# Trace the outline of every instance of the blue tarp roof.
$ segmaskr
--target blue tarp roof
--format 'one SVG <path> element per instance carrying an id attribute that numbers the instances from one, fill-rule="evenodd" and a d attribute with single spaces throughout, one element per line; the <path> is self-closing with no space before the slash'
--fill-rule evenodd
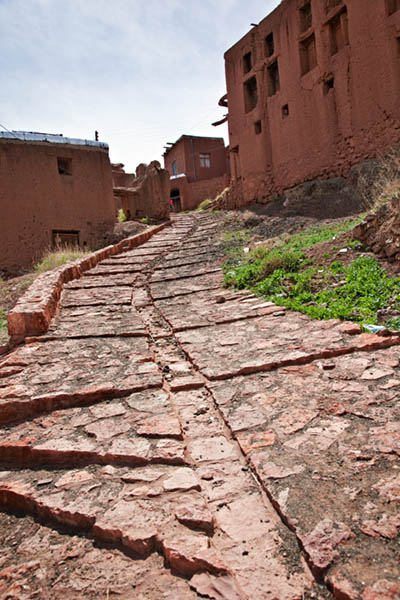
<path id="1" fill-rule="evenodd" d="M 102 142 L 91 140 L 64 137 L 63 135 L 56 135 L 44 133 L 35 133 L 23 131 L 14 131 L 10 132 L 6 131 L 0 131 L 0 139 L 17 139 L 22 141 L 39 142 L 46 142 L 58 144 L 66 144 L 96 147 L 109 150 L 108 144 Z"/>

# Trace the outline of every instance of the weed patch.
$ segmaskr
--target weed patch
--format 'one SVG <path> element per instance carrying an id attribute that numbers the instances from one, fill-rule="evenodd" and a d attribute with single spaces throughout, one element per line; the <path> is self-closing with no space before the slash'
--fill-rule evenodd
<path id="1" fill-rule="evenodd" d="M 117 221 L 118 223 L 122 223 L 126 221 L 127 219 L 127 218 L 123 209 L 121 207 L 118 212 Z"/>
<path id="2" fill-rule="evenodd" d="M 48 250 L 43 256 L 41 261 L 35 265 L 34 269 L 38 273 L 40 273 L 51 270 L 72 261 L 85 256 L 91 252 L 87 251 L 84 251 L 78 247 L 74 246 L 67 246 L 54 250 Z"/>
<path id="3" fill-rule="evenodd" d="M 0 333 L 2 333 L 6 331 L 7 329 L 7 321 L 5 312 L 2 310 L 0 310 Z"/>
<path id="4" fill-rule="evenodd" d="M 378 311 L 389 307 L 395 311 L 400 310 L 400 278 L 389 278 L 375 258 L 368 256 L 360 256 L 347 266 L 339 260 L 332 261 L 329 266 L 321 269 L 306 257 L 305 251 L 316 244 L 330 240 L 354 227 L 358 220 L 352 220 L 335 225 L 313 227 L 280 240 L 277 246 L 270 248 L 260 246 L 246 254 L 241 249 L 229 256 L 224 266 L 224 283 L 226 287 L 246 288 L 275 303 L 306 314 L 315 319 L 330 319 L 334 318 L 350 320 L 360 323 L 373 324 L 378 323 Z M 386 325 L 392 329 L 400 329 L 400 318 L 387 320 Z M 353 250 L 360 250 L 359 242 L 348 242 L 347 247 Z"/>

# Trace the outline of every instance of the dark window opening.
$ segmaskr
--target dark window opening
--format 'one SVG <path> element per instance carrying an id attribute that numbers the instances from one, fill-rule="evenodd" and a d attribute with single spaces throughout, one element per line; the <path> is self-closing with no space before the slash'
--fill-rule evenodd
<path id="1" fill-rule="evenodd" d="M 331 54 L 333 55 L 343 48 L 349 44 L 348 31 L 348 25 L 347 10 L 346 8 L 333 18 L 329 23 L 330 38 L 331 48 Z"/>
<path id="2" fill-rule="evenodd" d="M 269 57 L 273 55 L 275 51 L 274 37 L 272 31 L 270 34 L 266 36 L 265 41 L 265 46 L 266 56 Z"/>
<path id="3" fill-rule="evenodd" d="M 58 156 L 57 160 L 58 170 L 59 174 L 71 176 L 72 174 L 72 159 L 64 158 L 59 158 Z"/>
<path id="4" fill-rule="evenodd" d="M 343 0 L 325 0 L 325 12 L 326 14 L 330 12 L 332 9 L 341 4 Z"/>
<path id="5" fill-rule="evenodd" d="M 287 118 L 289 115 L 289 108 L 288 104 L 287 104 L 282 107 L 282 116 L 283 118 Z"/>
<path id="6" fill-rule="evenodd" d="M 200 163 L 200 167 L 209 168 L 211 167 L 211 158 L 209 153 L 200 153 L 199 155 Z"/>
<path id="7" fill-rule="evenodd" d="M 400 0 L 387 0 L 387 13 L 389 16 L 399 10 L 400 10 Z"/>
<path id="8" fill-rule="evenodd" d="M 317 60 L 315 39 L 315 35 L 313 34 L 306 39 L 300 43 L 300 52 L 301 74 L 303 75 L 307 73 L 313 69 L 317 64 Z"/>
<path id="9" fill-rule="evenodd" d="M 262 133 L 262 125 L 261 121 L 257 121 L 254 123 L 255 133 L 257 135 L 258 135 Z"/>
<path id="10" fill-rule="evenodd" d="M 279 74 L 278 61 L 276 60 L 267 68 L 268 80 L 268 95 L 271 96 L 277 93 L 280 89 L 280 81 Z"/>
<path id="11" fill-rule="evenodd" d="M 303 5 L 300 9 L 300 26 L 301 32 L 305 32 L 306 31 L 312 27 L 312 17 L 311 2 L 307 2 L 307 3 Z"/>
<path id="12" fill-rule="evenodd" d="M 172 175 L 175 176 L 177 175 L 177 168 L 176 161 L 173 161 L 171 166 L 172 170 Z"/>
<path id="13" fill-rule="evenodd" d="M 328 78 L 323 82 L 323 90 L 325 95 L 327 95 L 328 94 L 330 90 L 334 89 L 334 77 L 332 76 Z"/>
<path id="14" fill-rule="evenodd" d="M 252 55 L 250 51 L 243 56 L 243 70 L 244 74 L 248 73 L 252 68 Z"/>
<path id="15" fill-rule="evenodd" d="M 68 231 L 58 230 L 52 230 L 52 242 L 53 246 L 58 248 L 63 247 L 75 247 L 79 246 L 79 230 Z"/>
<path id="16" fill-rule="evenodd" d="M 249 112 L 255 108 L 258 101 L 258 97 L 257 80 L 255 75 L 248 80 L 244 84 L 244 93 L 245 113 Z"/>

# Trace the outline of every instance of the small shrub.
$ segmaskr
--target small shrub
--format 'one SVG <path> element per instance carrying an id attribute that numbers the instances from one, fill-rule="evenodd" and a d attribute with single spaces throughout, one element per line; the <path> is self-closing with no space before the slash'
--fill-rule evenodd
<path id="1" fill-rule="evenodd" d="M 204 200 L 199 204 L 199 205 L 197 209 L 199 211 L 204 211 L 208 209 L 212 201 L 213 200 L 209 198 Z"/>
<path id="2" fill-rule="evenodd" d="M 141 224 L 142 223 L 146 225 L 150 224 L 149 223 L 149 219 L 147 216 L 140 219 Z"/>
<path id="3" fill-rule="evenodd" d="M 123 208 L 119 209 L 117 219 L 118 223 L 126 222 L 127 218 L 123 209 L 121 209 Z"/>

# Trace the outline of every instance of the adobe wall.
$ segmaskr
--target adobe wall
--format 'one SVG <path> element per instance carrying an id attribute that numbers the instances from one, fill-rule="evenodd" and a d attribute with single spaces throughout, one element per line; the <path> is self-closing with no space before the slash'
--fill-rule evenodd
<path id="1" fill-rule="evenodd" d="M 138 165 L 135 174 L 124 173 L 123 168 L 113 169 L 114 193 L 115 207 L 117 211 L 121 207 L 128 219 L 139 219 L 146 217 L 158 221 L 170 219 L 169 198 L 170 194 L 169 173 L 164 169 L 162 169 L 158 161 L 153 161 L 148 165 L 142 164 Z"/>
<path id="2" fill-rule="evenodd" d="M 181 209 L 184 211 L 196 209 L 201 202 L 207 199 L 213 199 L 229 185 L 229 176 L 226 174 L 221 176 L 210 179 L 189 183 L 185 177 L 174 179 L 171 180 L 171 189 L 179 189 L 181 201 Z"/>
<path id="3" fill-rule="evenodd" d="M 308 28 L 306 0 L 283 0 L 280 5 L 225 54 L 226 75 L 229 110 L 228 122 L 230 142 L 232 177 L 236 205 L 267 201 L 287 189 L 309 180 L 347 175 L 353 166 L 400 140 L 400 9 L 389 15 L 390 0 L 311 0 L 312 24 Z M 254 81 L 255 77 L 257 84 L 257 101 L 254 107 Z M 276 76 L 276 64 L 279 72 L 279 85 Z M 348 44 L 345 31 L 347 19 Z"/>
<path id="4" fill-rule="evenodd" d="M 105 232 L 112 227 L 115 221 L 115 212 L 112 191 L 111 168 L 107 150 L 95 147 L 4 139 L 0 139 L 0 203 L 1 209 L 0 230 L 0 270 L 10 273 L 18 272 L 22 268 L 26 268 L 39 259 L 45 249 L 52 245 L 52 230 L 79 232 L 79 243 L 93 249 L 102 245 Z M 59 157 L 72 160 L 72 175 L 59 174 L 58 161 Z"/>

